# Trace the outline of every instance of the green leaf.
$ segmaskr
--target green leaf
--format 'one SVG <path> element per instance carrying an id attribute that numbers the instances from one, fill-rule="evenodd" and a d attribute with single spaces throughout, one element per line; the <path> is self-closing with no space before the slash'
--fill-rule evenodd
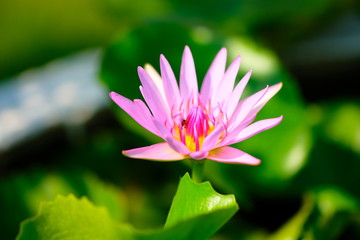
<path id="1" fill-rule="evenodd" d="M 104 240 L 121 239 L 130 239 L 130 233 L 126 231 L 120 231 L 119 227 L 112 219 L 106 208 L 94 206 L 87 198 L 76 199 L 73 195 L 66 196 L 68 197 L 58 196 L 53 202 L 43 202 L 40 207 L 38 215 L 25 221 L 21 225 L 20 232 L 16 240 L 30 240 L 35 239 L 42 240 L 42 239 L 46 240 L 50 239 L 55 240 L 72 240 L 77 239 L 84 240 L 88 239 L 95 240 Z"/>
<path id="2" fill-rule="evenodd" d="M 167 220 L 165 225 L 165 229 L 168 229 L 180 223 L 185 223 L 182 227 L 188 232 L 196 232 L 200 239 L 206 239 L 214 233 L 235 214 L 238 208 L 234 195 L 222 195 L 214 191 L 209 182 L 197 183 L 191 180 L 188 172 L 181 180 L 178 189 L 171 206 Z M 192 225 L 186 224 L 185 222 L 193 219 L 197 217 L 196 221 Z"/>
<path id="3" fill-rule="evenodd" d="M 192 239 L 199 240 L 208 239 L 234 215 L 238 209 L 238 206 L 233 195 L 222 195 L 217 193 L 211 186 L 209 182 L 196 183 L 191 180 L 188 173 L 181 180 L 167 219 L 164 230 L 154 230 L 144 231 L 136 229 L 127 224 L 122 224 L 115 222 L 106 208 L 93 205 L 87 198 L 76 199 L 72 194 L 66 197 L 58 196 L 53 202 L 43 202 L 40 207 L 38 214 L 34 217 L 22 222 L 19 234 L 17 240 L 39 239 L 84 240 L 90 239 L 94 240 L 99 239 L 105 240 L 120 239 L 153 240 L 183 240 Z"/>
<path id="4" fill-rule="evenodd" d="M 76 170 L 51 172 L 42 170 L 35 170 L 23 174 L 19 174 L 0 181 L 0 211 L 3 217 L 0 218 L 0 226 L 2 226 L 2 236 L 6 239 L 14 239 L 18 231 L 18 224 L 24 219 L 35 215 L 38 211 L 40 203 L 44 201 L 52 201 L 59 194 L 64 195 L 73 194 L 78 197 L 82 196 L 86 196 L 97 205 L 106 207 L 114 219 L 119 220 L 123 220 L 127 218 L 128 210 L 123 191 L 108 183 L 104 183 L 93 174 L 88 172 Z"/>

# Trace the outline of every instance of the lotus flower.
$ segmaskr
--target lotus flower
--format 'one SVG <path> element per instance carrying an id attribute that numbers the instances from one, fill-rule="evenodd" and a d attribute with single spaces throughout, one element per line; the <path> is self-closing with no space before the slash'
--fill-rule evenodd
<path id="1" fill-rule="evenodd" d="M 234 88 L 235 80 L 240 64 L 240 57 L 236 58 L 225 71 L 227 50 L 223 47 L 216 56 L 204 78 L 200 91 L 199 92 L 194 62 L 190 49 L 186 46 L 183 53 L 180 74 L 179 86 L 169 63 L 163 55 L 160 56 L 161 77 L 151 65 L 146 65 L 144 69 L 138 66 L 138 73 L 141 83 L 140 90 L 145 100 L 146 104 L 141 100 L 137 99 L 132 101 L 114 92 L 109 93 L 112 100 L 139 124 L 152 133 L 162 138 L 165 142 L 143 147 L 123 151 L 123 154 L 131 158 L 136 158 L 161 161 L 175 161 L 190 158 L 196 160 L 206 159 L 226 163 L 257 165 L 260 160 L 236 148 L 227 146 L 249 138 L 258 133 L 273 127 L 282 122 L 282 116 L 253 122 L 257 114 L 261 109 L 282 87 L 282 83 L 275 84 L 260 91 L 240 101 L 241 95 L 251 76 L 250 70 Z"/>

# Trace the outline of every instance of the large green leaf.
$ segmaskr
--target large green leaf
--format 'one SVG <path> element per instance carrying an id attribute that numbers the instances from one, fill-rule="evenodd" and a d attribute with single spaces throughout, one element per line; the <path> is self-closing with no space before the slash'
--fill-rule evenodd
<path id="1" fill-rule="evenodd" d="M 216 219 L 216 222 L 209 222 L 208 225 L 215 231 L 233 215 L 237 211 L 238 207 L 235 199 L 233 195 L 222 195 L 214 191 L 209 182 L 197 183 L 191 180 L 189 174 L 186 174 L 181 180 L 176 194 L 173 201 L 165 226 L 165 228 L 168 228 L 175 225 L 175 224 L 200 215 L 205 215 L 213 212 L 224 211 L 224 219 Z"/>
<path id="2" fill-rule="evenodd" d="M 188 173 L 181 179 L 177 192 L 171 206 L 164 230 L 151 233 L 138 232 L 137 238 L 141 240 L 165 240 L 169 239 L 176 240 L 186 240 L 190 239 L 199 240 L 203 240 L 208 239 L 222 227 L 235 213 L 238 209 L 238 206 L 233 195 L 221 195 L 214 190 L 209 182 L 199 183 L 193 182 Z"/>
<path id="3" fill-rule="evenodd" d="M 233 216 L 238 209 L 237 204 L 233 195 L 222 195 L 215 192 L 208 181 L 200 184 L 193 182 L 190 178 L 188 173 L 181 180 L 167 219 L 164 230 L 152 230 L 146 231 L 138 230 L 127 224 L 120 224 L 113 219 L 106 208 L 93 205 L 87 198 L 76 199 L 72 194 L 66 197 L 58 196 L 53 202 L 43 202 L 38 213 L 35 217 L 26 220 L 21 224 L 21 228 L 17 240 L 43 239 L 82 240 L 90 239 L 94 240 L 99 239 L 105 240 L 120 239 L 157 240 L 165 240 L 170 239 L 179 240 L 196 239 L 200 240 L 209 238 Z"/>

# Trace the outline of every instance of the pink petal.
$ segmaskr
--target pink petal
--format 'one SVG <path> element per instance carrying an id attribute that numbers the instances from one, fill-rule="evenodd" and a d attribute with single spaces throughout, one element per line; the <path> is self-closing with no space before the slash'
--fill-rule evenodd
<path id="1" fill-rule="evenodd" d="M 257 103 L 266 93 L 268 89 L 268 87 L 266 87 L 266 88 L 250 96 L 238 103 L 238 105 L 235 110 L 228 123 L 227 134 L 226 136 L 221 143 L 220 146 L 229 145 L 231 141 L 232 143 L 234 140 L 240 132 L 254 120 L 256 115 L 251 115 L 251 117 L 249 116 L 251 111 L 253 108 Z"/>
<path id="2" fill-rule="evenodd" d="M 181 154 L 182 154 L 186 155 L 190 153 L 190 151 L 183 143 L 171 136 L 168 136 L 164 139 L 173 150 Z"/>
<path id="3" fill-rule="evenodd" d="M 201 97 L 204 105 L 205 104 L 206 105 L 208 101 L 212 98 L 220 83 L 223 77 L 225 69 L 227 56 L 227 50 L 223 47 L 216 56 L 213 61 L 209 69 L 204 78 L 201 89 Z"/>
<path id="4" fill-rule="evenodd" d="M 268 91 L 266 93 L 259 101 L 254 107 L 253 112 L 257 112 L 254 114 L 257 114 L 266 103 L 282 88 L 282 82 L 278 83 L 269 87 Z"/>
<path id="5" fill-rule="evenodd" d="M 123 154 L 128 157 L 133 158 L 164 161 L 175 161 L 185 159 L 190 157 L 187 156 L 179 153 L 175 151 L 166 143 L 159 143 L 150 146 L 132 149 L 123 151 Z"/>
<path id="6" fill-rule="evenodd" d="M 276 126 L 277 125 L 282 121 L 283 117 L 284 116 L 279 116 L 281 117 L 276 118 L 261 120 L 254 123 L 248 126 L 242 130 L 241 129 L 240 133 L 236 136 L 237 137 L 228 144 L 233 144 L 244 140 L 249 138 L 261 132 L 269 129 Z"/>
<path id="7" fill-rule="evenodd" d="M 227 101 L 227 115 L 228 117 L 232 116 L 235 109 L 239 102 L 241 96 L 249 80 L 252 73 L 252 71 L 249 71 L 240 81 L 237 85 L 234 90 L 231 94 Z"/>
<path id="8" fill-rule="evenodd" d="M 201 160 L 207 157 L 208 153 L 208 151 L 198 151 L 196 152 L 192 152 L 189 154 L 191 158 L 197 160 Z"/>
<path id="9" fill-rule="evenodd" d="M 266 87 L 266 88 L 246 98 L 238 103 L 229 121 L 228 126 L 229 124 L 229 129 L 234 129 L 234 125 L 236 127 L 243 124 L 241 124 L 249 114 L 250 112 L 266 93 L 268 91 L 268 87 Z"/>
<path id="10" fill-rule="evenodd" d="M 197 80 L 194 62 L 193 57 L 190 50 L 188 46 L 185 46 L 184 52 L 183 53 L 181 66 L 180 75 L 180 88 L 181 96 L 186 99 L 192 98 L 195 97 L 198 92 L 198 89 Z"/>
<path id="11" fill-rule="evenodd" d="M 163 79 L 164 88 L 166 97 L 170 108 L 175 107 L 175 109 L 177 109 L 180 103 L 181 99 L 178 85 L 177 84 L 174 74 L 170 65 L 166 59 L 162 54 L 160 57 L 160 61 L 161 75 Z"/>
<path id="12" fill-rule="evenodd" d="M 214 148 L 218 143 L 220 137 L 223 133 L 225 129 L 225 126 L 223 125 L 218 125 L 205 139 L 202 148 L 204 150 L 209 151 Z"/>
<path id="13" fill-rule="evenodd" d="M 161 77 L 154 67 L 153 66 L 149 64 L 145 64 L 144 67 L 144 69 L 148 74 L 157 88 L 162 97 L 163 101 L 166 102 L 166 98 L 165 94 L 163 81 Z"/>
<path id="14" fill-rule="evenodd" d="M 220 103 L 221 102 L 230 96 L 233 90 L 235 81 L 238 71 L 240 67 L 241 57 L 239 56 L 232 62 L 226 71 L 223 78 L 220 83 L 218 91 L 216 93 L 216 103 Z"/>
<path id="15" fill-rule="evenodd" d="M 280 83 L 270 86 L 265 94 L 257 103 L 253 108 L 248 114 L 248 116 L 243 120 L 247 122 L 252 122 L 256 117 L 256 116 L 258 113 L 271 98 L 281 89 L 282 85 L 281 81 Z"/>
<path id="16" fill-rule="evenodd" d="M 171 133 L 169 129 L 167 129 L 165 125 L 158 121 L 159 120 L 154 119 L 153 122 L 161 136 L 168 144 L 175 151 L 185 155 L 190 153 L 189 149 L 180 141 L 174 138 Z"/>
<path id="17" fill-rule="evenodd" d="M 169 109 L 167 105 L 164 101 L 162 96 L 157 87 L 151 78 L 148 74 L 143 68 L 139 67 L 138 68 L 138 74 L 140 78 L 141 82 L 143 86 L 141 87 L 140 85 L 140 90 L 147 104 L 151 110 L 155 118 L 165 122 L 169 117 L 170 113 Z"/>
<path id="18" fill-rule="evenodd" d="M 148 108 L 146 106 L 141 100 L 137 99 L 134 100 L 134 102 L 112 91 L 109 95 L 112 100 L 129 115 L 137 122 L 143 127 L 149 131 L 159 136 L 159 132 L 153 123 L 153 117 L 150 112 Z"/>
<path id="19" fill-rule="evenodd" d="M 240 164 L 256 165 L 260 164 L 260 160 L 242 151 L 232 147 L 226 146 L 210 151 L 207 157 L 207 159 L 225 163 Z"/>

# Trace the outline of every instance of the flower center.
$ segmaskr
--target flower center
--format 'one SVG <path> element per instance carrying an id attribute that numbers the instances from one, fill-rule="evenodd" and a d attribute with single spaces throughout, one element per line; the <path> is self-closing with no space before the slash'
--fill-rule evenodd
<path id="1" fill-rule="evenodd" d="M 178 123 L 174 127 L 174 137 L 184 143 L 187 147 L 192 152 L 201 150 L 205 138 L 214 128 L 214 126 L 205 110 L 200 106 L 193 106 L 190 110 L 187 116 L 180 116 Z"/>

